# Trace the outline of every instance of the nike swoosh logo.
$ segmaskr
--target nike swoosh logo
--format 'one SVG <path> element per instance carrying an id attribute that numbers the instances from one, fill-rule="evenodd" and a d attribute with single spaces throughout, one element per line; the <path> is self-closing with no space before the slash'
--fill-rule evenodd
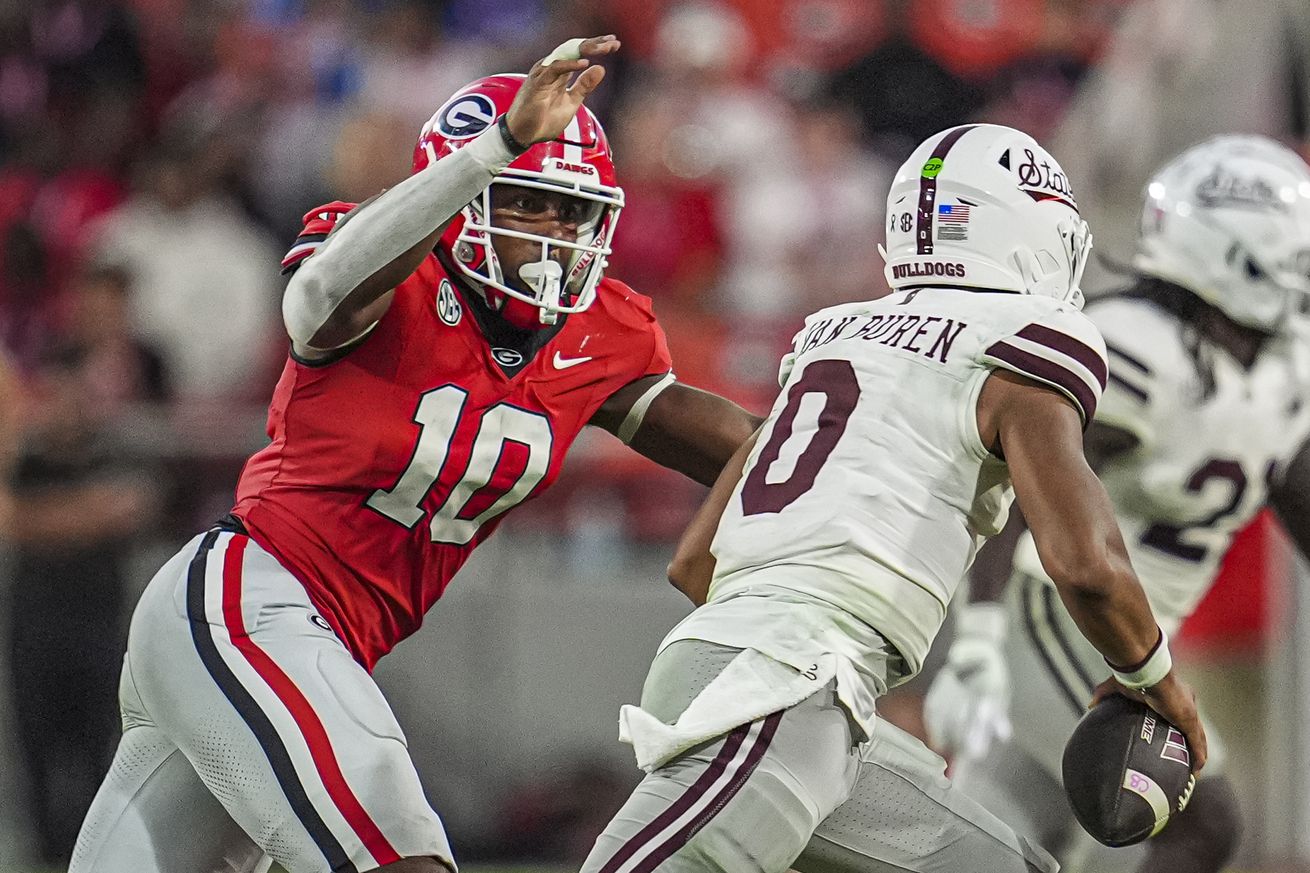
<path id="1" fill-rule="evenodd" d="M 586 362 L 592 360 L 590 356 L 574 358 L 563 358 L 558 351 L 554 353 L 553 364 L 556 369 L 566 369 Z"/>

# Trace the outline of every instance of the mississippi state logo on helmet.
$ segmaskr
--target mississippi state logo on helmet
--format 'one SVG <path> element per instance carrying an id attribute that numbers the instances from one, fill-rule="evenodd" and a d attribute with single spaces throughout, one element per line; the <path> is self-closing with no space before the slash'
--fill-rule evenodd
<path id="1" fill-rule="evenodd" d="M 1239 323 L 1269 333 L 1277 332 L 1310 296 L 1310 167 L 1291 149 L 1261 136 L 1223 135 L 1191 147 L 1156 172 L 1147 185 L 1133 266 L 1139 271 L 1186 288 Z"/>
<path id="2" fill-rule="evenodd" d="M 534 328 L 555 323 L 559 314 L 583 311 L 594 301 L 625 195 L 617 184 L 609 144 L 599 121 L 584 105 L 556 140 L 534 144 L 493 179 L 492 185 L 456 215 L 436 246 L 495 310 L 517 327 Z M 518 74 L 500 74 L 475 80 L 452 96 L 423 127 L 412 159 L 415 174 L 451 153 L 496 123 L 511 105 L 526 76 Z M 495 227 L 491 222 L 491 193 L 496 185 L 511 185 L 565 193 L 587 205 L 574 242 Z M 517 276 L 532 292 L 520 291 L 505 274 L 493 243 L 497 237 L 526 238 L 541 245 L 541 258 L 524 265 Z"/>
<path id="3" fill-rule="evenodd" d="M 1086 222 L 1081 219 L 1070 182 L 1058 163 L 1033 138 L 1020 131 L 999 125 L 977 124 L 947 129 L 925 140 L 897 172 L 889 194 L 885 275 L 892 289 L 932 285 L 1000 290 L 1054 297 L 1082 306 L 1079 284 L 1092 241 Z"/>

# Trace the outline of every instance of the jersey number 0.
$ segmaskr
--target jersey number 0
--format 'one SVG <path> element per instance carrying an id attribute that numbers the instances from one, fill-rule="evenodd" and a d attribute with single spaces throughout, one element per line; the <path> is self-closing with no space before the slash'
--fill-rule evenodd
<path id="1" fill-rule="evenodd" d="M 861 395 L 858 377 L 849 361 L 838 359 L 824 359 L 810 362 L 799 379 L 792 383 L 788 391 L 786 404 L 776 420 L 769 439 L 743 483 L 741 497 L 743 515 L 779 512 L 812 488 L 819 472 L 838 443 Z M 817 415 L 817 427 L 784 479 L 779 476 L 778 463 L 784 446 L 792 436 L 802 403 L 808 394 L 822 396 L 823 404 Z"/>
<path id="2" fill-rule="evenodd" d="M 482 414 L 463 475 L 432 512 L 429 525 L 431 541 L 456 545 L 467 545 L 485 522 L 513 507 L 527 497 L 547 473 L 551 459 L 553 436 L 546 416 L 503 403 L 492 406 Z M 425 514 L 422 505 L 449 461 L 450 449 L 462 417 L 468 393 L 455 385 L 446 385 L 423 393 L 413 419 L 421 428 L 409 463 L 392 488 L 375 490 L 365 505 L 411 530 Z"/>

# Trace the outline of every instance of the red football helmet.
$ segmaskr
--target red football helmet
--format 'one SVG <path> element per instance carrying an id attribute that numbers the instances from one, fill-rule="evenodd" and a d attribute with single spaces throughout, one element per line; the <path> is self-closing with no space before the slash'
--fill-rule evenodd
<path id="1" fill-rule="evenodd" d="M 493 179 L 492 185 L 504 184 L 564 192 L 593 206 L 579 226 L 576 242 L 498 228 L 490 223 L 491 186 L 457 214 L 437 245 L 483 296 L 489 306 L 513 324 L 523 328 L 555 324 L 559 314 L 584 311 L 594 300 L 625 196 L 617 185 L 609 145 L 599 121 L 584 105 L 557 140 L 534 144 Z M 467 143 L 508 111 L 526 76 L 518 74 L 500 74 L 476 80 L 458 91 L 425 124 L 414 152 L 413 172 L 418 172 Z M 508 284 L 492 241 L 497 236 L 534 240 L 541 245 L 541 258 L 520 268 L 520 277 L 535 293 L 519 291 Z M 570 250 L 563 269 L 550 257 L 553 248 Z"/>

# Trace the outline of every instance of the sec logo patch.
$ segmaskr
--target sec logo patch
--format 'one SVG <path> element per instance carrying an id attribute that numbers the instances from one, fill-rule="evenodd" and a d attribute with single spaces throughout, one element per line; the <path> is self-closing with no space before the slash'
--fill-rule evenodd
<path id="1" fill-rule="evenodd" d="M 436 305 L 437 313 L 441 321 L 449 326 L 455 326 L 460 322 L 462 315 L 462 305 L 449 279 L 443 279 L 440 284 Z"/>

